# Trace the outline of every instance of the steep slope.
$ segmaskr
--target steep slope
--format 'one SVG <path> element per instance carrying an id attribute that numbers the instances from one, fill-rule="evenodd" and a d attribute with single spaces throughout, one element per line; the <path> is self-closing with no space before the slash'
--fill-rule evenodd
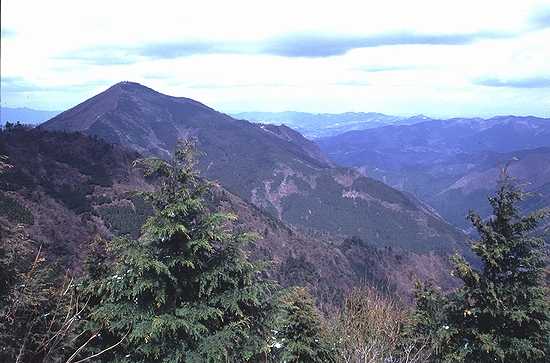
<path id="1" fill-rule="evenodd" d="M 412 193 L 434 207 L 446 219 L 463 228 L 469 227 L 465 217 L 469 208 L 478 209 L 483 212 L 488 212 L 486 197 L 494 189 L 501 167 L 512 161 L 510 173 L 524 182 L 530 182 L 528 189 L 533 190 L 533 186 L 550 182 L 550 177 L 545 170 L 547 161 L 545 147 L 550 146 L 550 119 L 506 116 L 487 119 L 457 119 L 434 121 L 407 126 L 386 127 L 370 130 L 352 132 L 318 141 L 319 145 L 332 160 L 341 165 L 356 167 L 364 174 L 383 181 L 393 187 Z M 516 156 L 519 160 L 513 161 Z"/>
<path id="2" fill-rule="evenodd" d="M 89 242 L 98 236 L 109 239 L 116 235 L 130 234 L 135 237 L 139 236 L 139 228 L 152 210 L 134 191 L 153 189 L 155 180 L 144 179 L 139 172 L 131 168 L 132 161 L 140 156 L 135 152 L 80 134 L 53 132 L 17 128 L 0 132 L 0 155 L 7 155 L 12 166 L 5 174 L 0 175 L 0 238 L 15 233 L 21 233 L 41 245 L 48 253 L 48 260 L 78 271 L 88 251 Z M 373 247 L 358 239 L 342 240 L 316 236 L 304 236 L 222 188 L 216 188 L 208 200 L 212 207 L 238 213 L 238 228 L 257 233 L 258 238 L 250 251 L 255 258 L 271 261 L 270 275 L 286 286 L 295 284 L 309 286 L 324 303 L 334 303 L 349 288 L 362 282 L 387 285 L 403 296 L 407 296 L 416 277 L 437 280 L 448 287 L 451 283 L 445 259 L 434 254 L 418 254 Z"/>
<path id="3" fill-rule="evenodd" d="M 323 156 L 315 145 L 288 128 L 255 124 L 232 118 L 190 99 L 167 96 L 135 83 L 123 82 L 46 122 L 40 127 L 47 130 L 79 131 L 100 137 L 112 143 L 118 143 L 143 153 L 166 157 L 179 138 L 196 137 L 200 151 L 204 153 L 199 166 L 206 178 L 219 180 L 226 189 L 267 212 L 276 218 L 292 226 L 344 236 L 357 235 L 372 244 L 383 246 L 397 246 L 420 251 L 449 251 L 460 246 L 465 239 L 460 233 L 414 199 L 352 170 L 335 168 Z"/>

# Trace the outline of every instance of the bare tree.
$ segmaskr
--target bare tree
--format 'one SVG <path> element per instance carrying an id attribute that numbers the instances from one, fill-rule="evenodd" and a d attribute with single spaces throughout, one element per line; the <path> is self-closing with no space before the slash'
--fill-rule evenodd
<path id="1" fill-rule="evenodd" d="M 404 337 L 404 330 L 408 317 L 408 309 L 403 306 L 394 298 L 390 298 L 372 287 L 366 287 L 353 289 L 346 298 L 340 311 L 331 321 L 332 334 L 339 353 L 340 362 L 367 363 L 408 363 L 423 362 L 427 360 L 429 356 L 428 344 L 409 343 Z"/>

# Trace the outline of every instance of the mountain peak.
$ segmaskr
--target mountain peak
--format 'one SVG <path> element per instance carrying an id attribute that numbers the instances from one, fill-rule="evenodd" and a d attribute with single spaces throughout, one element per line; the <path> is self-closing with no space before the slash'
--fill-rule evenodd
<path id="1" fill-rule="evenodd" d="M 146 91 L 150 92 L 159 93 L 158 92 L 154 90 L 139 83 L 131 81 L 121 81 L 110 87 L 113 88 L 117 88 L 121 89 L 125 91 Z"/>
<path id="2" fill-rule="evenodd" d="M 104 91 L 42 124 L 41 127 L 47 130 L 77 131 L 100 137 L 109 142 L 121 144 L 134 149 L 146 155 L 151 154 L 169 158 L 178 140 L 193 136 L 208 135 L 226 143 L 231 139 L 238 144 L 246 144 L 251 140 L 262 140 L 275 137 L 286 142 L 276 147 L 282 147 L 281 153 L 298 154 L 317 166 L 327 167 L 330 163 L 325 158 L 320 156 L 316 147 L 311 148 L 313 144 L 292 130 L 272 130 L 268 134 L 258 126 L 244 121 L 238 121 L 207 106 L 192 99 L 167 95 L 135 82 L 123 81 L 115 84 Z"/>
<path id="3" fill-rule="evenodd" d="M 215 111 L 200 103 L 191 99 L 174 97 L 156 91 L 137 82 L 123 81 L 115 84 L 104 91 L 76 106 L 60 114 L 41 125 L 44 129 L 53 130 L 75 131 L 92 133 L 98 128 L 103 130 L 107 127 L 118 131 L 122 125 L 128 131 L 135 134 L 148 127 L 147 124 L 158 121 L 161 114 L 167 110 L 175 107 L 179 109 L 178 115 L 185 118 L 207 113 L 216 113 Z M 112 139 L 106 138 L 111 142 L 120 142 L 119 138 Z M 140 137 L 147 137 L 142 132 Z"/>
<path id="4" fill-rule="evenodd" d="M 218 180 L 228 190 L 282 221 L 305 228 L 344 235 L 357 235 L 374 244 L 395 245 L 414 244 L 418 249 L 445 243 L 450 246 L 461 241 L 463 236 L 431 213 L 420 208 L 413 199 L 376 181 L 363 177 L 355 171 L 336 168 L 321 154 L 317 146 L 297 132 L 285 126 L 261 125 L 234 119 L 193 100 L 165 95 L 133 82 L 121 82 L 44 124 L 46 130 L 80 131 L 135 150 L 145 156 L 152 155 L 169 158 L 179 139 L 196 138 L 201 155 L 198 166 L 203 176 L 212 180 Z M 409 231 L 414 240 L 409 237 L 403 242 L 398 230 Z"/>
<path id="5" fill-rule="evenodd" d="M 136 82 L 130 81 L 122 81 L 113 85 L 103 92 L 98 95 L 113 96 L 117 97 L 124 93 L 128 94 L 141 95 L 165 95 L 146 86 Z"/>

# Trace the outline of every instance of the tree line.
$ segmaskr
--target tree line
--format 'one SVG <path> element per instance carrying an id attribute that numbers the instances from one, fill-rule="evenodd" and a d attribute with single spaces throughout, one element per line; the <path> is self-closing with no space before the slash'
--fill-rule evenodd
<path id="1" fill-rule="evenodd" d="M 474 212 L 468 216 L 480 237 L 471 247 L 478 259 L 474 266 L 458 255 L 453 257 L 454 274 L 463 284 L 447 294 L 429 283 L 417 283 L 415 307 L 409 309 L 392 296 L 372 287 L 360 287 L 350 292 L 339 309 L 330 313 L 319 311 L 311 294 L 303 287 L 283 288 L 266 276 L 264 263 L 250 261 L 245 247 L 257 237 L 234 229 L 235 215 L 209 211 L 204 200 L 212 186 L 196 172 L 196 150 L 193 141 L 179 143 L 170 161 L 155 158 L 139 159 L 133 165 L 157 182 L 157 189 L 140 195 L 153 206 L 154 212 L 143 224 L 139 238 L 119 237 L 107 242 L 100 239 L 93 241 L 80 278 L 61 273 L 20 227 L 1 231 L 0 264 L 0 361 L 13 362 L 345 362 L 544 362 L 550 361 L 550 307 L 548 290 L 543 280 L 546 259 L 544 242 L 535 232 L 548 210 L 522 217 L 517 206 L 523 194 L 510 179 L 503 178 L 495 195 L 489 199 L 494 215 L 485 221 Z M 0 171 L 9 168 L 9 160 L 0 157 Z"/>

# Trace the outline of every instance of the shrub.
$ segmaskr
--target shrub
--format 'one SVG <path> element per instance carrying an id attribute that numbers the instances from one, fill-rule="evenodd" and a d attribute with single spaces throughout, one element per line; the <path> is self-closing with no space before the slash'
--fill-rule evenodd
<path id="1" fill-rule="evenodd" d="M 338 360 L 344 362 L 401 363 L 424 362 L 425 356 L 422 351 L 417 349 L 405 339 L 404 330 L 408 320 L 408 311 L 397 300 L 382 293 L 373 287 L 368 286 L 354 289 L 345 299 L 340 311 L 331 320 L 331 334 L 338 353 Z"/>

